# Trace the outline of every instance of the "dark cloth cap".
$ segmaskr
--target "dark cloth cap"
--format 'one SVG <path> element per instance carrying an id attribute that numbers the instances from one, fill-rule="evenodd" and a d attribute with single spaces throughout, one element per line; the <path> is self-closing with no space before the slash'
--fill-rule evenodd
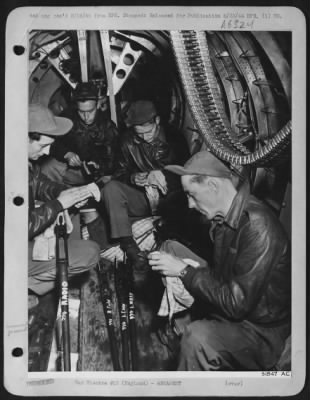
<path id="1" fill-rule="evenodd" d="M 52 113 L 50 109 L 40 104 L 30 104 L 29 107 L 28 128 L 28 132 L 35 132 L 47 135 L 54 136 L 60 136 L 65 134 L 70 131 L 73 125 L 72 121 L 70 119 L 62 117 L 57 117 Z"/>
<path id="2" fill-rule="evenodd" d="M 132 103 L 128 109 L 126 123 L 127 121 L 128 126 L 138 125 L 143 124 L 149 121 L 157 115 L 157 112 L 153 103 L 153 102 L 146 100 L 139 100 L 137 101 Z"/>
<path id="3" fill-rule="evenodd" d="M 98 98 L 97 87 L 91 82 L 83 82 L 78 84 L 73 92 L 73 97 L 75 101 L 84 100 L 97 100 Z"/>
<path id="4" fill-rule="evenodd" d="M 232 171 L 222 162 L 209 151 L 200 151 L 193 156 L 185 163 L 184 167 L 176 165 L 170 165 L 165 167 L 165 169 L 178 175 L 206 175 L 215 177 L 228 178 L 232 177 Z"/>

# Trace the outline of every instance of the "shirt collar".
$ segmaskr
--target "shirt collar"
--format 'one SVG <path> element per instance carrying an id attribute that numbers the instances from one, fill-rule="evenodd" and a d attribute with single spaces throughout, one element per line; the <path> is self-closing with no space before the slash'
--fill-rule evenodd
<path id="1" fill-rule="evenodd" d="M 225 218 L 224 217 L 224 222 L 232 228 L 236 230 L 238 226 L 243 212 L 245 207 L 246 202 L 250 194 L 250 190 L 249 183 L 245 181 L 235 196 L 232 203 L 230 208 Z"/>

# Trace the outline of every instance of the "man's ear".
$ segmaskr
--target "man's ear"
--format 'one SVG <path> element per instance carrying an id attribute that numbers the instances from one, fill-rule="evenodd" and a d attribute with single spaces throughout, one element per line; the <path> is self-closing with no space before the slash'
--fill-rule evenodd
<path id="1" fill-rule="evenodd" d="M 214 177 L 208 177 L 207 184 L 209 188 L 210 189 L 214 192 L 217 193 L 219 189 L 219 184 L 218 180 Z"/>
<path id="2" fill-rule="evenodd" d="M 158 126 L 160 123 L 160 116 L 158 115 L 155 117 L 155 121 Z"/>

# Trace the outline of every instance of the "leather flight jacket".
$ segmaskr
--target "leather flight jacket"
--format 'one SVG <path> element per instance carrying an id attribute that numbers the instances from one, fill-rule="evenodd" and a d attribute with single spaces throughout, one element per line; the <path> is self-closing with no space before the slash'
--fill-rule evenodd
<path id="1" fill-rule="evenodd" d="M 247 320 L 255 324 L 270 327 L 279 326 L 284 323 L 290 322 L 291 302 L 291 262 L 289 241 L 279 220 L 267 206 L 250 194 L 247 182 L 241 188 L 235 197 L 227 216 L 222 220 L 216 221 L 212 236 L 214 241 L 213 258 L 212 266 L 194 268 L 189 266 L 182 280 L 187 290 L 197 299 L 201 300 L 209 310 L 226 318 L 235 321 Z"/>
<path id="2" fill-rule="evenodd" d="M 173 174 L 163 169 L 166 165 L 173 164 L 183 165 L 189 159 L 189 154 L 185 140 L 181 133 L 176 132 L 171 129 L 160 127 L 159 133 L 157 137 L 153 142 L 149 143 L 142 139 L 131 129 L 124 133 L 121 138 L 119 147 L 117 163 L 117 167 L 112 179 L 116 179 L 128 184 L 134 184 L 134 176 L 136 173 L 147 172 L 154 170 L 161 170 L 166 177 L 168 186 L 168 190 L 180 189 L 180 180 Z"/>
<path id="3" fill-rule="evenodd" d="M 118 130 L 114 122 L 110 120 L 106 114 L 98 109 L 95 120 L 90 126 L 85 124 L 78 115 L 76 110 L 71 110 L 62 115 L 72 120 L 73 124 L 71 131 L 67 134 L 57 138 L 52 145 L 50 154 L 58 160 L 63 161 L 66 153 L 71 152 L 77 153 L 81 160 L 86 162 L 93 161 L 99 165 L 99 175 L 110 175 L 114 172 L 115 166 L 115 157 L 117 148 Z"/>
<path id="4" fill-rule="evenodd" d="M 63 210 L 61 203 L 57 199 L 58 196 L 63 190 L 67 189 L 67 186 L 57 183 L 51 181 L 42 174 L 38 165 L 29 163 L 29 205 L 28 228 L 28 240 L 32 240 L 36 236 L 43 232 L 56 220 L 58 213 Z M 43 203 L 39 207 L 35 207 L 35 200 Z"/>

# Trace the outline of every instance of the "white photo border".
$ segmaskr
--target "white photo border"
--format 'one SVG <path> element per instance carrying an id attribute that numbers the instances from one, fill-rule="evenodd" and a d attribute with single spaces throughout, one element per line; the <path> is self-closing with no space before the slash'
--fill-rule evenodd
<path id="1" fill-rule="evenodd" d="M 145 6 L 104 6 L 100 7 L 23 7 L 13 10 L 8 17 L 6 29 L 5 118 L 5 234 L 4 257 L 5 261 L 4 308 L 4 385 L 8 392 L 16 395 L 31 396 L 233 396 L 288 396 L 296 394 L 303 389 L 306 373 L 306 86 L 306 25 L 305 18 L 301 11 L 293 7 L 211 7 L 183 6 L 177 7 Z M 274 31 L 292 31 L 292 214 L 292 264 L 294 270 L 292 274 L 292 373 L 286 375 L 265 376 L 260 372 L 57 372 L 28 373 L 27 267 L 28 215 L 28 159 L 27 155 L 28 97 L 28 32 L 33 29 L 52 30 L 102 29 L 193 30 L 221 30 L 224 20 L 238 14 L 243 15 L 244 21 L 253 22 L 251 30 Z M 27 50 L 21 55 L 16 55 L 13 50 L 16 45 L 22 46 Z M 17 357 L 12 356 L 13 349 L 21 348 L 24 355 Z M 15 205 L 14 200 L 17 196 L 25 199 L 22 205 Z M 123 17 L 126 12 L 140 17 Z M 249 18 L 249 14 L 256 14 L 257 18 Z M 171 382 L 163 386 L 162 381 Z M 173 17 L 165 17 L 169 13 Z"/>

